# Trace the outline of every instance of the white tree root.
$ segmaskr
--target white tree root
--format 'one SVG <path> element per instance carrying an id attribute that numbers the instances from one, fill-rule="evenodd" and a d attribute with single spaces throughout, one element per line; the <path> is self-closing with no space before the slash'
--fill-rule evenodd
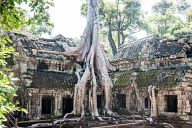
<path id="1" fill-rule="evenodd" d="M 68 116 L 72 114 L 81 116 L 81 118 L 85 116 L 84 104 L 85 100 L 86 85 L 88 81 L 91 77 L 92 85 L 92 97 L 89 91 L 89 102 L 90 107 L 93 118 L 95 118 L 101 121 L 103 121 L 103 120 L 99 115 L 97 107 L 97 89 L 96 72 L 99 77 L 100 82 L 104 89 L 105 97 L 105 110 L 107 114 L 112 115 L 113 113 L 110 109 L 111 105 L 112 87 L 112 82 L 108 74 L 108 70 L 114 70 L 114 68 L 109 62 L 107 59 L 103 49 L 99 43 L 99 18 L 98 20 L 99 15 L 98 0 L 88 0 L 88 15 L 86 28 L 84 30 L 79 47 L 74 52 L 78 53 L 77 60 L 78 61 L 84 62 L 85 66 L 85 70 L 81 78 L 79 72 L 82 71 L 77 68 L 75 75 L 76 74 L 78 78 L 78 81 L 75 87 L 74 93 L 73 110 L 71 113 L 67 113 L 64 117 L 64 120 Z"/>
<path id="2" fill-rule="evenodd" d="M 142 103 L 143 104 L 140 94 L 139 95 L 139 91 L 137 85 L 137 74 L 134 72 L 132 75 L 132 82 L 131 86 L 134 90 L 136 95 L 136 101 L 139 112 L 140 111 L 144 110 L 143 109 Z"/>
<path id="3" fill-rule="evenodd" d="M 157 105 L 156 101 L 155 92 L 156 86 L 149 85 L 151 86 L 148 87 L 148 91 L 151 103 L 151 117 L 156 117 L 157 115 Z"/>

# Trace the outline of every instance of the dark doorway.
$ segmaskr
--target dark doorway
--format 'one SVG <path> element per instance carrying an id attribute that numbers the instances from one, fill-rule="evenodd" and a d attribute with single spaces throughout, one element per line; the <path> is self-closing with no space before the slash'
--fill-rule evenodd
<path id="1" fill-rule="evenodd" d="M 124 94 L 116 94 L 117 100 L 117 104 L 119 108 L 126 108 L 126 95 Z"/>
<path id="2" fill-rule="evenodd" d="M 190 51 L 186 51 L 186 54 L 188 58 L 192 57 L 192 50 L 188 50 Z"/>
<path id="3" fill-rule="evenodd" d="M 189 101 L 190 107 L 190 111 L 189 115 L 192 115 L 192 100 Z"/>
<path id="4" fill-rule="evenodd" d="M 145 97 L 144 101 L 145 105 L 144 103 L 145 106 L 145 109 L 149 109 L 151 105 L 149 97 Z"/>
<path id="5" fill-rule="evenodd" d="M 38 71 L 48 70 L 49 69 L 47 64 L 43 61 L 42 61 L 38 63 L 37 68 Z"/>
<path id="6" fill-rule="evenodd" d="M 177 95 L 166 95 L 165 97 L 167 101 L 167 112 L 177 112 L 178 111 L 177 104 L 178 100 L 177 99 Z"/>
<path id="7" fill-rule="evenodd" d="M 46 96 L 42 98 L 42 114 L 52 114 L 53 106 L 53 97 L 47 96 Z"/>
<path id="8" fill-rule="evenodd" d="M 65 96 L 67 97 L 63 97 L 63 114 L 70 113 L 73 109 L 73 98 L 70 98 L 70 96 Z"/>
<path id="9" fill-rule="evenodd" d="M 97 108 L 103 108 L 104 106 L 104 96 L 102 95 L 97 95 Z"/>

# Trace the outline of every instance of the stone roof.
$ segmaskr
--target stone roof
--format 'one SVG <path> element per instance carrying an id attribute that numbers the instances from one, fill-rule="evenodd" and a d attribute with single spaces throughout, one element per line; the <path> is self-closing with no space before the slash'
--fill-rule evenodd
<path id="1" fill-rule="evenodd" d="M 117 61 L 133 59 L 148 58 L 150 59 L 166 57 L 171 55 L 186 56 L 186 50 L 190 47 L 184 39 L 183 43 L 181 40 L 162 40 L 157 37 L 147 37 L 149 38 L 142 39 L 132 43 L 121 46 L 117 54 L 115 55 L 114 60 Z M 171 87 L 177 85 L 182 81 L 182 78 L 187 70 L 187 68 L 178 68 L 174 67 L 176 68 L 157 69 L 145 71 L 141 71 L 137 69 L 139 71 L 131 70 L 112 72 L 109 74 L 112 79 L 113 84 L 115 88 L 119 88 L 126 87 L 131 85 L 131 75 L 133 72 L 137 72 L 138 82 L 138 87 L 147 87 L 152 84 L 156 83 L 159 87 Z M 43 70 L 45 71 L 33 70 L 30 78 L 32 81 L 30 88 L 39 88 L 62 89 L 69 89 L 74 86 L 77 82 L 77 78 L 75 74 L 69 72 L 59 71 Z M 66 45 L 72 47 L 76 46 L 72 39 L 63 37 L 61 34 L 52 39 L 30 39 L 26 36 L 17 34 L 14 34 L 10 36 L 14 42 L 20 42 L 20 46 L 24 49 L 26 56 L 34 57 L 33 49 L 38 50 L 51 51 L 64 52 Z M 40 52 L 35 54 L 35 58 L 40 56 L 43 59 L 48 58 L 51 60 L 58 59 L 64 62 L 63 60 L 67 60 L 66 64 L 70 64 L 72 67 L 71 61 L 65 57 L 61 55 L 52 55 L 48 53 Z M 69 69 L 64 64 L 65 70 Z"/>
<path id="2" fill-rule="evenodd" d="M 61 35 L 59 35 L 51 39 L 38 38 L 38 39 L 31 38 L 27 36 L 21 34 L 13 33 L 9 33 L 10 39 L 11 39 L 16 50 L 19 54 L 16 58 L 15 60 L 22 63 L 27 64 L 22 67 L 25 71 L 26 72 L 22 72 L 23 78 L 27 80 L 32 81 L 28 87 L 31 88 L 44 88 L 57 89 L 55 88 L 62 89 L 68 89 L 73 88 L 76 83 L 77 83 L 77 79 L 76 75 L 72 73 L 74 64 L 73 58 L 72 57 L 68 57 L 61 54 L 53 54 L 56 53 L 65 52 L 67 48 L 71 47 L 75 47 L 75 42 L 72 38 L 67 38 Z"/>
<path id="3" fill-rule="evenodd" d="M 127 71 L 111 72 L 110 75 L 112 82 L 114 86 L 114 89 L 119 88 L 130 87 L 132 82 L 132 73 L 137 72 L 137 84 L 138 88 L 148 87 L 150 85 L 154 85 L 160 88 L 167 88 L 174 87 L 180 84 L 181 84 L 182 80 L 189 68 L 187 67 L 184 68 L 176 68 L 160 69 L 145 71 L 138 71 L 133 70 Z M 75 74 L 51 71 L 41 71 L 33 70 L 32 82 L 30 88 L 38 88 L 57 89 L 65 89 L 65 90 L 69 89 L 73 89 L 75 84 L 77 83 L 77 78 Z"/>
<path id="4" fill-rule="evenodd" d="M 147 87 L 151 85 L 154 85 L 160 87 L 158 88 L 169 87 L 173 87 L 178 85 L 181 84 L 182 80 L 189 68 L 188 67 L 184 67 L 182 68 L 175 68 L 159 69 L 144 71 L 139 71 L 133 70 L 125 71 L 113 72 L 111 75 L 112 81 L 113 79 L 114 88 L 118 88 L 127 87 L 131 85 L 132 79 L 131 81 L 133 72 L 137 72 L 137 84 L 138 88 Z"/>
<path id="5" fill-rule="evenodd" d="M 30 88 L 39 88 L 56 89 L 66 89 L 73 88 L 74 86 L 77 82 L 77 78 L 75 74 L 65 73 L 61 72 L 49 71 L 40 71 L 34 70 L 33 73 L 32 78 L 32 82 Z"/>
<path id="6" fill-rule="evenodd" d="M 189 46 L 184 38 L 180 40 L 179 39 L 173 40 L 163 40 L 157 37 L 152 36 L 150 37 L 145 38 L 135 41 L 136 42 L 131 42 L 120 47 L 120 48 L 117 54 L 115 55 L 114 60 L 114 61 L 132 59 L 147 58 L 152 59 L 157 58 L 168 57 L 172 55 L 185 56 L 186 56 L 185 50 L 188 48 L 189 48 Z"/>
<path id="7" fill-rule="evenodd" d="M 75 47 L 75 41 L 73 39 L 69 38 L 67 38 L 61 35 L 57 35 L 57 36 L 51 39 L 47 39 L 43 38 L 36 39 L 30 38 L 24 35 L 15 33 L 11 33 L 10 35 L 11 39 L 13 42 L 17 50 L 17 47 L 20 47 L 26 50 L 25 51 L 26 56 L 34 56 L 34 50 L 51 51 L 62 52 L 66 51 L 65 46 L 71 47 Z M 38 53 L 37 56 L 39 55 Z"/>

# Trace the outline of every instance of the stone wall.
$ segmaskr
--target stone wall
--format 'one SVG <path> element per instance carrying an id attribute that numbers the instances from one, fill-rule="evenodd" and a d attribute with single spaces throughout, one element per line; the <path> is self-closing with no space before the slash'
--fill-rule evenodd
<path id="1" fill-rule="evenodd" d="M 123 71 L 127 72 L 133 69 L 144 71 L 154 70 L 159 69 L 165 69 L 187 67 L 192 67 L 192 58 L 187 58 L 186 52 L 186 48 L 188 48 L 188 45 L 184 43 L 180 43 L 173 41 L 172 42 L 168 41 L 164 42 L 157 38 L 151 37 L 142 41 L 139 41 L 123 48 L 119 52 L 116 56 L 117 57 L 112 63 L 119 71 Z M 25 87 L 30 87 L 32 82 L 32 78 L 33 74 L 28 72 L 28 69 L 32 69 L 36 70 L 39 63 L 43 61 L 48 65 L 48 71 L 63 72 L 73 72 L 74 67 L 74 63 L 70 57 L 70 59 L 64 56 L 55 54 L 57 52 L 64 51 L 63 46 L 61 48 L 61 44 L 55 43 L 50 40 L 49 41 L 45 40 L 39 42 L 32 40 L 22 39 L 16 47 L 17 52 L 21 55 L 15 58 L 15 65 L 13 68 L 14 71 L 19 71 L 22 76 Z M 182 79 L 178 85 L 171 88 L 165 87 L 159 87 L 156 80 L 152 85 L 158 86 L 157 102 L 158 104 L 158 114 L 171 114 L 171 112 L 167 112 L 167 102 L 165 97 L 169 95 L 177 95 L 177 114 L 184 114 L 191 113 L 192 89 L 192 83 L 190 82 L 192 79 L 192 71 L 188 70 L 188 72 L 183 75 L 181 75 Z M 47 115 L 42 115 L 42 98 L 46 96 L 53 97 L 53 106 L 54 108 L 51 116 L 63 116 L 63 102 L 62 98 L 68 96 L 72 97 L 72 92 L 65 90 L 59 90 L 57 87 L 55 89 L 35 88 L 27 88 L 28 97 L 26 97 L 26 101 L 28 101 L 27 106 L 29 113 L 28 115 L 30 119 L 35 119 L 42 118 Z M 151 109 L 145 107 L 145 98 L 149 98 L 147 87 L 151 85 L 146 85 L 146 87 L 138 87 L 139 93 L 138 91 L 139 98 L 136 95 L 135 89 L 131 86 L 131 81 L 126 81 L 127 79 L 124 80 L 128 83 L 123 86 L 114 90 L 113 94 L 125 94 L 126 98 L 126 109 L 129 111 L 135 111 L 139 110 L 138 103 L 138 99 L 141 99 L 141 106 L 147 111 Z M 48 43 L 50 47 L 45 47 Z M 36 49 L 45 50 L 43 51 L 39 51 Z M 119 80 L 113 80 L 114 83 Z M 99 92 L 97 93 L 101 95 L 103 93 Z M 34 45 L 29 47 L 31 43 Z M 53 82 L 48 80 L 47 80 L 49 82 Z M 54 50 L 54 54 L 52 54 Z"/>
<path id="2" fill-rule="evenodd" d="M 63 102 L 62 98 L 67 97 L 71 97 L 72 99 L 72 95 L 69 91 L 61 90 L 56 90 L 40 89 L 28 89 L 28 102 L 27 107 L 29 112 L 28 115 L 30 119 L 36 119 L 43 118 L 47 116 L 57 117 L 59 116 L 63 116 Z M 42 112 L 42 99 L 44 96 L 48 96 L 53 97 L 53 106 L 54 108 L 52 114 L 48 115 L 43 115 Z M 47 107 L 49 107 L 48 105 Z"/>
<path id="3" fill-rule="evenodd" d="M 135 69 L 139 69 L 143 71 L 151 70 L 155 69 L 164 68 L 170 68 L 186 66 L 192 66 L 192 58 L 188 58 L 180 57 L 177 56 L 176 58 L 174 57 L 169 57 L 161 58 L 151 59 L 151 60 L 147 58 L 146 59 L 142 59 L 142 60 L 138 58 L 133 59 L 129 60 L 115 61 L 112 62 L 112 63 L 115 67 L 121 71 Z"/>
<path id="4" fill-rule="evenodd" d="M 192 99 L 192 89 L 190 88 L 185 89 L 187 88 L 178 87 L 180 88 L 168 89 L 160 90 L 158 93 L 158 109 L 160 114 L 169 114 L 172 112 L 167 112 L 166 110 L 167 102 L 165 96 L 170 95 L 176 95 L 177 97 L 177 109 L 178 111 L 174 114 L 181 115 L 191 114 L 192 110 L 192 104 L 190 102 Z"/>

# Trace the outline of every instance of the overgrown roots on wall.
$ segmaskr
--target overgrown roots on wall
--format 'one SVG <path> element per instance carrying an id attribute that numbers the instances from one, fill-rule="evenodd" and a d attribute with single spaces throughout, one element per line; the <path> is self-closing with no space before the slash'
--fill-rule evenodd
<path id="1" fill-rule="evenodd" d="M 96 74 L 99 78 L 100 84 L 101 84 L 104 90 L 105 98 L 105 105 L 104 107 L 105 113 L 110 115 L 113 114 L 110 108 L 112 94 L 111 90 L 112 86 L 112 82 L 108 74 L 108 70 L 113 69 L 113 68 L 108 61 L 104 52 L 103 48 L 99 43 L 99 22 L 98 15 L 99 17 L 98 4 L 98 0 L 89 0 L 88 5 L 88 9 L 87 24 L 85 29 L 84 30 L 79 47 L 74 51 L 71 52 L 71 55 L 74 55 L 74 52 L 77 56 L 77 61 L 80 62 L 84 62 L 84 67 L 85 67 L 83 72 L 80 76 L 82 69 L 81 71 L 80 66 L 77 66 L 76 73 L 78 77 L 78 81 L 76 85 L 75 84 L 73 111 L 70 113 L 66 114 L 64 118 L 66 118 L 69 114 L 80 115 L 83 117 L 85 113 L 84 107 L 84 103 L 86 88 L 87 81 L 90 80 L 92 84 L 92 94 L 89 100 L 90 102 L 92 116 L 97 119 L 102 120 L 102 119 L 99 115 L 97 108 L 97 97 L 96 93 L 97 87 Z"/>
<path id="2" fill-rule="evenodd" d="M 148 91 L 151 103 L 151 117 L 157 117 L 157 103 L 155 94 L 156 86 L 149 85 L 151 86 L 148 87 Z"/>

